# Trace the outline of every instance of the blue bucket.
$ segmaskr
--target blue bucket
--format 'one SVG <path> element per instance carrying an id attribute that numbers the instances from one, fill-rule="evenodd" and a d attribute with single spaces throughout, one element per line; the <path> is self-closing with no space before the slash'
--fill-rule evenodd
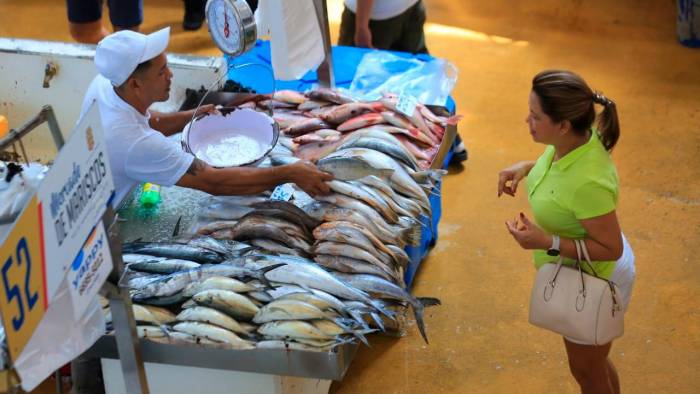
<path id="1" fill-rule="evenodd" d="M 677 0 L 677 9 L 678 13 L 677 22 L 677 33 L 679 40 L 684 46 L 693 47 L 700 47 L 700 0 Z"/>

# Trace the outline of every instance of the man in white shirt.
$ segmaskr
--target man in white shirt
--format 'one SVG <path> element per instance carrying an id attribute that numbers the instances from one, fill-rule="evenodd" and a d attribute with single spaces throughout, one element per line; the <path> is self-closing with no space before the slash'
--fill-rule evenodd
<path id="1" fill-rule="evenodd" d="M 423 28 L 426 18 L 425 8 L 421 0 L 344 0 L 345 7 L 341 21 L 339 45 L 381 49 L 415 53 L 427 53 Z"/>
<path id="2" fill-rule="evenodd" d="M 304 162 L 271 168 L 259 168 L 247 167 L 218 169 L 210 166 L 181 149 L 178 143 L 166 137 L 181 131 L 193 115 L 193 111 L 186 111 L 169 114 L 158 113 L 148 109 L 153 103 L 168 100 L 172 75 L 168 67 L 165 52 L 169 39 L 169 27 L 148 35 L 130 31 L 121 31 L 108 36 L 98 43 L 95 54 L 95 63 L 100 74 L 91 83 L 84 99 L 81 116 L 88 110 L 93 101 L 99 106 L 116 191 L 115 206 L 119 204 L 133 187 L 140 182 L 150 182 L 165 186 L 175 185 L 197 189 L 216 195 L 252 194 L 261 192 L 283 183 L 293 182 L 311 195 L 329 193 L 329 188 L 325 182 L 331 179 L 332 175 L 319 171 L 312 163 Z M 199 114 L 214 111 L 214 106 L 200 107 Z"/>

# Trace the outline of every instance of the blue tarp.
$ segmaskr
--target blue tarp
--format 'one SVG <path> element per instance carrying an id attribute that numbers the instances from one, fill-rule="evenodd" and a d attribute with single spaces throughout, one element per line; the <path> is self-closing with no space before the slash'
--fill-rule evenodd
<path id="1" fill-rule="evenodd" d="M 440 195 L 441 187 L 441 182 L 429 198 L 432 211 L 432 218 L 431 223 L 423 223 L 421 238 L 421 244 L 417 246 L 409 246 L 405 249 L 410 258 L 410 263 L 405 273 L 406 284 L 410 287 L 421 263 L 427 255 L 431 247 L 437 242 L 438 234 L 438 224 L 441 217 L 441 199 Z M 348 89 L 363 56 L 372 49 L 338 46 L 333 46 L 332 50 L 333 60 L 333 68 L 336 86 Z M 268 72 L 260 67 L 246 67 L 229 70 L 229 79 L 233 80 L 260 93 L 267 93 L 272 91 L 272 83 Z M 230 65 L 240 65 L 248 63 L 263 64 L 271 65 L 269 42 L 258 40 L 254 48 L 245 54 L 234 59 L 226 58 Z M 314 87 L 318 82 L 316 71 L 311 71 L 298 80 L 292 81 L 275 81 L 275 90 L 287 90 L 306 91 Z M 433 58 L 424 54 L 413 55 L 401 52 L 391 52 L 396 55 L 427 61 Z M 445 106 L 451 113 L 457 109 L 453 98 L 449 97 Z M 446 168 L 453 154 L 453 149 L 450 149 L 445 158 L 442 168 Z"/>

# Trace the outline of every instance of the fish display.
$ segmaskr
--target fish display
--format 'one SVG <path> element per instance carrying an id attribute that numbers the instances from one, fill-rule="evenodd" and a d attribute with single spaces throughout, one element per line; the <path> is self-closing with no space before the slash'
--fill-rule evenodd
<path id="1" fill-rule="evenodd" d="M 319 89 L 304 93 L 281 91 L 244 103 L 264 112 L 271 107 L 282 134 L 265 165 L 274 167 L 302 160 L 314 161 L 320 169 L 335 176 L 328 184 L 332 193 L 312 198 L 296 187 L 288 201 L 271 199 L 270 192 L 251 196 L 212 197 L 203 199 L 188 232 L 165 242 L 130 242 L 123 245 L 123 259 L 127 268 L 123 281 L 130 287 L 140 336 L 154 341 L 252 351 L 256 348 L 328 352 L 345 343 L 367 342 L 367 335 L 376 331 L 399 335 L 408 329 L 407 318 L 412 314 L 421 337 L 428 343 L 425 308 L 441 304 L 437 298 L 414 296 L 406 288 L 404 277 L 410 259 L 404 248 L 421 244 L 422 229 L 432 221 L 431 194 L 437 194 L 444 171 L 430 168 L 447 128 L 459 122 L 460 116 L 442 116 L 419 103 L 410 115 L 399 112 L 397 95 L 386 94 L 376 102 L 359 102 L 336 90 Z"/>

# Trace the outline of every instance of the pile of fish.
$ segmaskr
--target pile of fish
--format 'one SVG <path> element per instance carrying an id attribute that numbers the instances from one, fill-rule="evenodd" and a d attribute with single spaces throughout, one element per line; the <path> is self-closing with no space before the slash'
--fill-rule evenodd
<path id="1" fill-rule="evenodd" d="M 333 193 L 313 199 L 296 188 L 290 201 L 272 200 L 269 193 L 250 196 L 211 197 L 203 200 L 188 236 L 179 236 L 166 243 L 134 242 L 123 245 L 124 260 L 128 267 L 124 280 L 131 289 L 141 336 L 160 342 L 201 344 L 238 349 L 277 348 L 327 351 L 347 342 L 366 341 L 365 334 L 377 331 L 402 334 L 406 327 L 406 309 L 411 308 L 421 335 L 428 342 L 423 316 L 425 307 L 441 304 L 436 298 L 417 298 L 405 290 L 404 273 L 410 261 L 404 247 L 420 244 L 422 227 L 431 224 L 430 194 L 436 193 L 444 171 L 429 169 L 447 125 L 460 119 L 437 116 L 419 104 L 410 118 L 396 111 L 397 96 L 388 94 L 375 103 L 359 103 L 335 91 L 322 89 L 303 94 L 287 91 L 277 92 L 273 99 L 259 94 L 239 106 L 262 109 L 274 106 L 274 117 L 284 131 L 279 143 L 261 166 L 277 166 L 303 159 L 314 161 L 320 169 L 335 175 L 329 185 Z"/>
<path id="2" fill-rule="evenodd" d="M 418 300 L 397 286 L 383 279 L 371 276 L 351 278 L 354 283 L 324 269 L 312 260 L 290 255 L 274 255 L 248 244 L 235 241 L 218 240 L 209 236 L 177 237 L 170 242 L 135 242 L 124 244 L 123 259 L 127 267 L 123 281 L 130 287 L 139 336 L 163 343 L 195 344 L 232 349 L 276 348 L 321 351 L 328 351 L 339 345 L 359 340 L 367 343 L 365 335 L 378 330 L 397 330 L 404 303 L 415 304 L 422 311 L 423 303 L 436 304 L 435 300 Z M 108 324 L 112 318 L 106 309 Z"/>
<path id="3" fill-rule="evenodd" d="M 316 89 L 305 94 L 288 90 L 276 92 L 273 96 L 256 94 L 246 96 L 229 104 L 264 111 L 273 109 L 273 117 L 289 140 L 284 140 L 283 144 L 294 152 L 297 157 L 315 162 L 328 153 L 348 145 L 378 150 L 395 157 L 416 170 L 429 168 L 444 136 L 446 127 L 458 123 L 462 116 L 443 116 L 435 113 L 425 105 L 417 104 L 410 114 L 404 114 L 397 108 L 399 96 L 387 92 L 379 101 L 369 102 L 360 102 L 338 91 L 329 89 Z"/>

